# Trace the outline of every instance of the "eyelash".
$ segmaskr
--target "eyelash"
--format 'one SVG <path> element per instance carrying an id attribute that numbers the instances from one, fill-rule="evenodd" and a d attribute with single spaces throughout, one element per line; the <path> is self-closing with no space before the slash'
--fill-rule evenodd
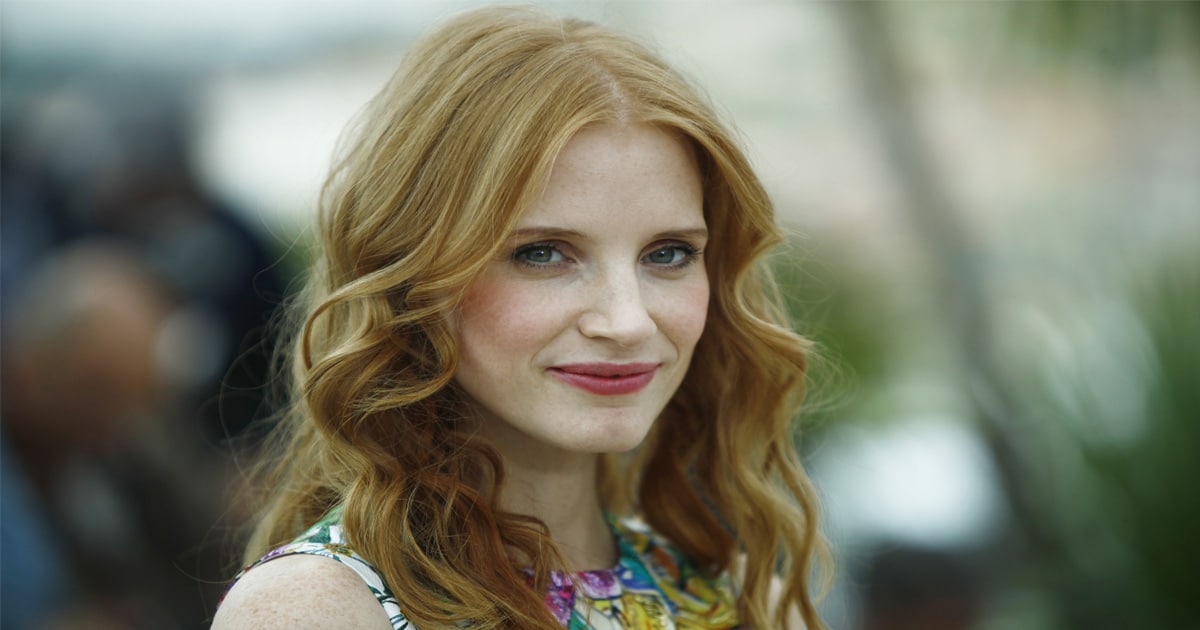
<path id="1" fill-rule="evenodd" d="M 683 269 L 699 259 L 702 252 L 703 251 L 689 245 L 682 243 L 668 243 L 654 248 L 640 259 L 645 260 L 655 253 L 667 250 L 682 252 L 682 259 L 677 262 L 667 263 L 660 265 L 664 268 L 671 270 Z"/>
<path id="2" fill-rule="evenodd" d="M 566 261 L 566 256 L 556 244 L 545 242 L 539 242 L 520 246 L 513 251 L 511 258 L 516 264 L 533 269 L 541 269 L 554 268 Z M 704 251 L 684 243 L 667 243 L 653 248 L 639 259 L 645 261 L 650 255 L 666 250 L 680 251 L 683 255 L 680 261 L 661 264 L 650 263 L 655 266 L 669 271 L 682 269 L 690 265 L 700 258 Z M 528 259 L 528 254 L 538 250 L 549 250 L 552 259 L 557 255 L 560 259 L 546 262 L 533 262 Z"/>

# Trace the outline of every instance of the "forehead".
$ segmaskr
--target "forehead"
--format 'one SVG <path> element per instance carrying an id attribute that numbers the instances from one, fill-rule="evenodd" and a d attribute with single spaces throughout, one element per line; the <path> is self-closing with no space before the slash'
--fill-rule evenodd
<path id="1" fill-rule="evenodd" d="M 699 168 L 689 144 L 677 134 L 646 124 L 594 124 L 584 128 L 571 139 L 557 157 L 542 194 L 524 214 L 519 222 L 519 228 L 554 224 L 563 221 L 582 224 L 594 223 L 608 229 L 621 226 L 664 222 L 675 228 L 703 227 L 703 199 Z"/>

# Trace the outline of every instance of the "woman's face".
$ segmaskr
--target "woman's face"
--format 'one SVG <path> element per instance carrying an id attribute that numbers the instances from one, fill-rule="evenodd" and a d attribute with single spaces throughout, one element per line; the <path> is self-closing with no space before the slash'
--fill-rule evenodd
<path id="1" fill-rule="evenodd" d="M 681 382 L 706 321 L 709 288 L 702 254 L 707 241 L 700 176 L 694 157 L 684 141 L 650 125 L 601 125 L 587 126 L 570 141 L 558 157 L 543 197 L 526 212 L 500 257 L 490 263 L 469 288 L 456 326 L 461 358 L 455 378 L 480 412 L 480 431 L 507 457 L 536 457 L 554 452 L 596 453 L 626 451 L 640 443 Z"/>

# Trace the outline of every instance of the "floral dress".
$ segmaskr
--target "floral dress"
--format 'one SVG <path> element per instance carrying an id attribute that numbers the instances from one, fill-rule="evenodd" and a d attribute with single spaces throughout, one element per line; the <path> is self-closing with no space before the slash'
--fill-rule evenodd
<path id="1" fill-rule="evenodd" d="M 724 630 L 741 628 L 737 620 L 736 593 L 727 572 L 712 578 L 702 573 L 688 555 L 649 528 L 642 520 L 634 518 L 609 518 L 609 522 L 619 546 L 619 560 L 614 568 L 571 573 L 554 572 L 544 601 L 563 627 L 569 630 Z M 418 630 L 404 616 L 397 601 L 380 572 L 351 548 L 345 538 L 339 510 L 335 510 L 295 540 L 270 552 L 246 569 L 284 555 L 305 554 L 324 556 L 341 562 L 356 572 L 383 607 L 395 630 Z"/>

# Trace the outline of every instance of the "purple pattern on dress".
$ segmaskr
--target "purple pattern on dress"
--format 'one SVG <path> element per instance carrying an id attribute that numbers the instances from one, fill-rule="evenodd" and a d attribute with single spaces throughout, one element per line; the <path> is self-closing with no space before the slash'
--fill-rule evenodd
<path id="1" fill-rule="evenodd" d="M 550 575 L 550 583 L 545 598 L 546 604 L 554 616 L 565 627 L 569 621 L 574 604 L 574 584 L 565 573 L 554 571 Z"/>
<path id="2" fill-rule="evenodd" d="M 604 569 L 606 570 L 585 571 L 576 574 L 577 584 L 586 596 L 592 599 L 609 599 L 619 597 L 623 591 L 615 569 Z"/>
<path id="3" fill-rule="evenodd" d="M 550 582 L 544 601 L 556 618 L 565 626 L 569 621 L 575 602 L 577 589 L 586 597 L 593 600 L 616 599 L 622 595 L 622 587 L 614 569 L 604 569 L 578 572 L 573 574 L 561 571 L 551 571 Z"/>

